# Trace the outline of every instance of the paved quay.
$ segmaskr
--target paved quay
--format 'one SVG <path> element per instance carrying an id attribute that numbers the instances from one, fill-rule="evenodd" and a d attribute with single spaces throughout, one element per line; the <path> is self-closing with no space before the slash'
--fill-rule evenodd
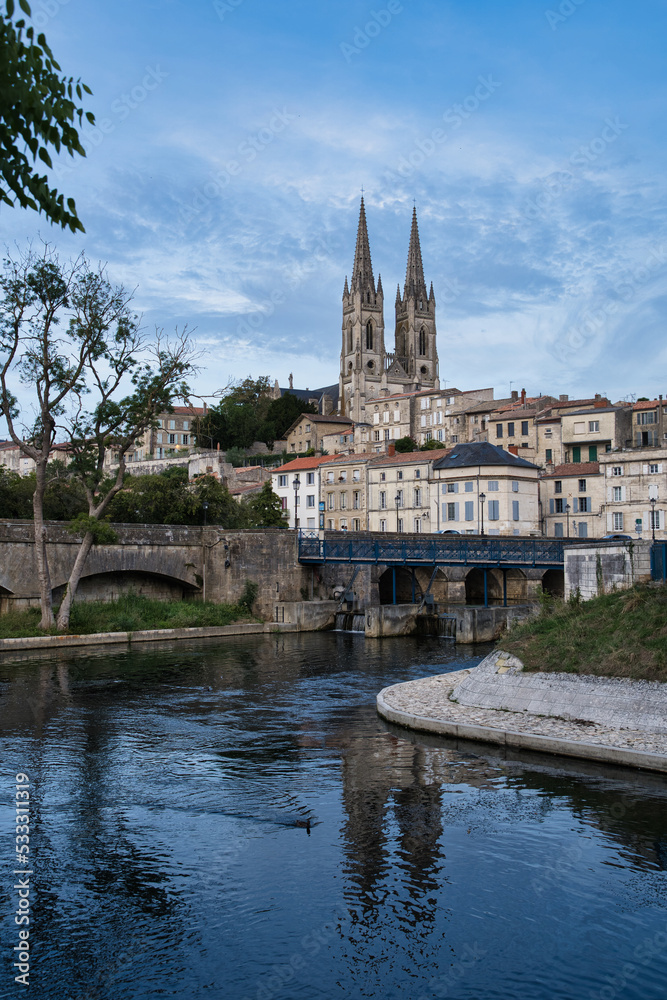
<path id="1" fill-rule="evenodd" d="M 609 679 L 553 674 L 545 675 L 521 674 L 519 661 L 497 650 L 475 668 L 393 685 L 382 690 L 377 697 L 378 713 L 387 720 L 415 730 L 527 749 L 618 764 L 667 773 L 667 717 L 657 717 L 654 706 L 642 719 L 638 702 L 667 694 L 667 685 L 613 679 L 615 700 L 624 691 L 633 710 L 628 715 L 635 725 L 606 724 L 585 717 L 598 714 L 592 704 L 597 686 L 603 692 Z M 539 711 L 525 709 L 520 711 L 488 707 L 490 678 L 495 678 L 498 688 L 497 705 L 507 701 L 503 695 L 504 679 L 509 673 L 515 693 L 524 677 L 530 683 L 531 679 L 547 677 L 553 695 L 552 704 L 560 708 L 559 678 L 566 678 L 569 691 L 575 684 L 582 696 L 570 706 L 577 709 L 578 718 L 566 718 L 549 712 L 550 706 L 546 697 L 541 701 Z M 481 689 L 485 705 L 461 704 L 461 698 L 472 701 Z"/>

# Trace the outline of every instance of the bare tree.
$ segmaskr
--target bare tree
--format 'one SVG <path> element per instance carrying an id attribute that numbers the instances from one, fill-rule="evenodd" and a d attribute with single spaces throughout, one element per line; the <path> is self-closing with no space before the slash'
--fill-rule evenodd
<path id="1" fill-rule="evenodd" d="M 189 388 L 185 380 L 196 372 L 194 351 L 186 328 L 171 341 L 165 339 L 162 331 L 156 331 L 155 341 L 148 346 L 137 329 L 129 325 L 120 325 L 113 341 L 101 355 L 89 354 L 85 366 L 90 376 L 88 383 L 99 400 L 91 412 L 85 410 L 86 395 L 77 390 L 78 407 L 68 427 L 71 461 L 70 470 L 83 483 L 88 503 L 88 514 L 81 514 L 72 522 L 71 530 L 83 533 L 82 541 L 58 612 L 57 626 L 62 632 L 68 628 L 71 610 L 88 554 L 93 544 L 113 541 L 113 531 L 101 521 L 111 501 L 123 486 L 127 452 L 147 430 L 156 427 L 158 414 L 172 410 L 174 399 L 187 397 Z M 105 476 L 105 460 L 110 451 L 118 459 L 116 475 L 109 481 Z M 113 398 L 129 378 L 133 391 L 118 401 Z M 147 350 L 148 358 L 143 363 L 139 359 Z"/>

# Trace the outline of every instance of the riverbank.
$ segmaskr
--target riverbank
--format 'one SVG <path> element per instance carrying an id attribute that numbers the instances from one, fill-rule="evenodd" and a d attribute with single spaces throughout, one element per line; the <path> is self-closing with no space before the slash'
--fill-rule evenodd
<path id="1" fill-rule="evenodd" d="M 527 671 L 570 673 L 667 682 L 667 586 L 659 584 L 642 584 L 623 591 L 613 592 L 584 602 L 571 599 L 565 602 L 545 599 L 540 614 L 511 630 L 501 641 L 503 649 L 518 657 Z"/>
<path id="2" fill-rule="evenodd" d="M 521 664 L 503 652 L 494 651 L 476 668 L 399 684 L 383 689 L 377 697 L 377 712 L 387 720 L 412 729 L 465 739 L 629 766 L 667 773 L 667 724 L 662 706 L 655 703 L 667 699 L 667 691 L 661 684 L 620 679 L 611 681 L 590 677 L 537 678 L 521 673 Z M 607 721 L 603 721 L 605 697 L 609 706 Z"/>

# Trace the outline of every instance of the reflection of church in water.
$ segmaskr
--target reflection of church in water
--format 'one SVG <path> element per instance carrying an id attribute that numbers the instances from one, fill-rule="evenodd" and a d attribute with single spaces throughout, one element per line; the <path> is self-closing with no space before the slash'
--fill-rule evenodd
<path id="1" fill-rule="evenodd" d="M 370 400 L 381 396 L 439 388 L 438 358 L 436 345 L 435 298 L 432 282 L 428 293 L 424 277 L 416 209 L 413 213 L 403 294 L 398 286 L 395 304 L 395 349 L 392 354 L 385 351 L 384 298 L 381 277 L 375 282 L 372 266 L 364 202 L 362 196 L 353 269 L 350 284 L 346 276 L 343 297 L 342 342 L 339 385 L 339 412 L 357 422 L 364 420 L 364 406 Z"/>

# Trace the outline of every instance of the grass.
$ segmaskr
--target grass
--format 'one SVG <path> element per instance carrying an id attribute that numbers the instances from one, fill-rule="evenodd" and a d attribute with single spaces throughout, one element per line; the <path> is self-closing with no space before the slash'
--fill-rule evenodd
<path id="1" fill-rule="evenodd" d="M 250 613 L 247 606 L 196 602 L 162 601 L 131 593 L 109 602 L 80 602 L 73 606 L 68 634 L 89 634 L 103 632 L 136 631 L 154 629 L 221 626 L 241 621 L 249 622 L 257 620 Z M 59 633 L 54 630 L 50 633 L 44 633 L 38 628 L 41 615 L 40 608 L 31 608 L 19 611 L 12 611 L 0 617 L 0 638 L 17 638 Z"/>
<path id="2" fill-rule="evenodd" d="M 650 680 L 667 681 L 667 586 L 650 584 L 636 586 L 628 590 L 610 593 L 585 602 L 571 599 L 568 603 L 545 597 L 540 614 L 514 629 L 501 640 L 500 646 L 521 659 L 526 670 L 555 671 Z"/>

